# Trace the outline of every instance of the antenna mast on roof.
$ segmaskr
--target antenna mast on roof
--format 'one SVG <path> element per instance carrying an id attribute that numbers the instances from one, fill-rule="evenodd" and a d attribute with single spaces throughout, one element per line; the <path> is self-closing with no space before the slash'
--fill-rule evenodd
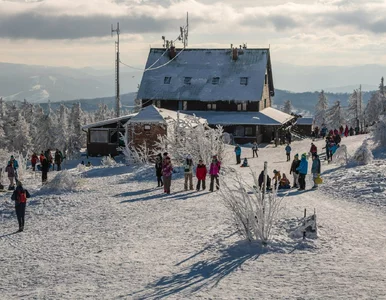
<path id="1" fill-rule="evenodd" d="M 175 39 L 177 40 L 166 40 L 165 36 L 162 36 L 163 44 L 163 48 L 169 48 L 174 46 L 174 42 L 178 40 L 182 42 L 185 49 L 188 45 L 188 40 L 189 26 L 189 22 L 188 13 L 187 11 L 186 21 L 186 25 L 182 27 L 181 25 L 180 30 L 180 35 Z"/>

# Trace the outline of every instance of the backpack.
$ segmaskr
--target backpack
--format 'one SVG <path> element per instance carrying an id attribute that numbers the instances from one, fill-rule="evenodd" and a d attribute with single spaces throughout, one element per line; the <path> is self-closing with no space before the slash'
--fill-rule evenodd
<path id="1" fill-rule="evenodd" d="M 17 190 L 16 193 L 16 204 L 25 203 L 26 203 L 27 199 L 26 192 L 23 190 Z"/>

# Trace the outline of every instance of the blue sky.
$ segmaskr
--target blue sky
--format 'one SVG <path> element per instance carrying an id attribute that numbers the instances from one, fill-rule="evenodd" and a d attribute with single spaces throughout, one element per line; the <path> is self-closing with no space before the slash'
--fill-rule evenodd
<path id="1" fill-rule="evenodd" d="M 336 65 L 343 66 L 370 64 L 386 65 L 386 2 L 377 0 L 362 1 L 338 0 L 303 1 L 261 0 L 117 0 L 0 0 L 0 36 L 1 54 L 0 61 L 18 63 L 58 66 L 83 67 L 87 66 L 109 68 L 114 65 L 114 39 L 110 35 L 110 23 L 120 22 L 122 35 L 121 53 L 122 61 L 128 64 L 140 67 L 144 65 L 150 46 L 157 47 L 162 45 L 161 35 L 173 40 L 179 34 L 179 26 L 184 24 L 186 11 L 189 11 L 190 21 L 189 47 L 229 47 L 231 43 L 235 45 L 247 43 L 249 47 L 271 47 L 272 57 L 276 62 L 310 66 Z"/>

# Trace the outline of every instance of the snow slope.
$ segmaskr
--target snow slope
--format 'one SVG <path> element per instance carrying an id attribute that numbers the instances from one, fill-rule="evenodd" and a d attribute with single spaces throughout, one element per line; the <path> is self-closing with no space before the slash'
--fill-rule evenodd
<path id="1" fill-rule="evenodd" d="M 325 184 L 318 190 L 307 190 L 302 193 L 292 190 L 284 200 L 285 204 L 274 239 L 266 248 L 245 242 L 236 234 L 218 193 L 183 191 L 182 176 L 177 174 L 172 184 L 172 195 L 164 195 L 160 189 L 156 189 L 152 169 L 135 169 L 125 166 L 111 168 L 95 167 L 83 171 L 78 190 L 53 194 L 48 191 L 40 191 L 39 178 L 24 178 L 25 184 L 37 195 L 30 199 L 27 209 L 26 228 L 23 233 L 13 234 L 17 226 L 12 206 L 6 199 L 10 195 L 0 195 L 1 224 L 0 231 L 0 299 L 161 299 L 386 299 L 386 232 L 386 210 L 372 201 L 364 201 L 344 185 L 353 181 L 338 181 L 345 168 L 323 164 Z M 291 165 L 285 161 L 284 148 L 268 146 L 259 150 L 259 158 L 249 160 L 252 170 L 258 172 L 262 170 L 264 160 L 268 161 L 270 174 L 274 168 L 286 173 Z M 315 240 L 292 239 L 287 232 L 302 218 L 304 207 L 310 212 L 316 209 L 319 229 L 319 238 Z M 353 153 L 367 135 L 342 140 Z M 309 151 L 310 140 L 293 143 L 293 154 Z M 227 165 L 241 172 L 247 181 L 251 181 L 248 169 L 235 166 L 232 155 Z M 242 156 L 252 157 L 251 149 L 243 148 Z M 349 169 L 358 172 L 373 169 L 369 166 Z M 317 146 L 321 148 L 323 141 L 318 141 Z M 50 173 L 50 180 L 56 174 Z"/>

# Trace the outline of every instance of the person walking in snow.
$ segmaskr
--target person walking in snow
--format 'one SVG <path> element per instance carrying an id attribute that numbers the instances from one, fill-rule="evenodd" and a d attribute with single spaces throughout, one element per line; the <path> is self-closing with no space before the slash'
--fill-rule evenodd
<path id="1" fill-rule="evenodd" d="M 314 185 L 313 188 L 317 188 L 318 186 L 318 185 L 315 180 L 320 176 L 321 170 L 321 163 L 319 158 L 317 154 L 316 154 L 312 156 L 313 161 L 312 163 L 311 172 L 313 176 Z"/>
<path id="2" fill-rule="evenodd" d="M 17 184 L 18 178 L 18 170 L 19 166 L 18 161 L 14 158 L 13 154 L 10 158 L 10 161 L 8 162 L 12 162 L 13 167 L 15 172 L 15 176 L 14 177 Z"/>
<path id="3" fill-rule="evenodd" d="M 237 144 L 234 150 L 236 157 L 236 164 L 240 164 L 241 162 L 241 147 Z"/>
<path id="4" fill-rule="evenodd" d="M 192 190 L 193 190 L 193 163 L 192 159 L 190 155 L 189 154 L 186 158 L 184 165 L 184 180 L 185 178 L 184 187 L 185 191 L 189 190 L 188 189 L 188 181 L 189 183 L 189 189 Z"/>
<path id="5" fill-rule="evenodd" d="M 347 125 L 346 126 L 344 132 L 345 137 L 348 137 L 349 133 L 349 129 Z"/>
<path id="6" fill-rule="evenodd" d="M 290 161 L 291 150 L 292 150 L 289 144 L 287 144 L 287 146 L 285 148 L 287 158 L 287 162 Z"/>
<path id="7" fill-rule="evenodd" d="M 61 164 L 63 160 L 63 156 L 61 152 L 57 149 L 56 150 L 54 157 L 55 163 L 57 166 L 57 171 L 60 171 L 61 169 Z"/>
<path id="8" fill-rule="evenodd" d="M 257 154 L 258 148 L 258 146 L 256 141 L 255 141 L 252 146 L 253 155 L 253 159 L 254 158 L 256 154 L 256 158 L 258 158 L 258 152 Z"/>
<path id="9" fill-rule="evenodd" d="M 285 136 L 288 144 L 291 144 L 292 140 L 292 135 L 290 131 L 288 130 Z"/>
<path id="10" fill-rule="evenodd" d="M 162 172 L 163 176 L 164 188 L 164 192 L 168 194 L 170 194 L 171 185 L 173 169 L 173 166 L 172 166 L 170 157 L 167 156 L 165 159 L 165 162 L 163 166 Z"/>
<path id="11" fill-rule="evenodd" d="M 202 189 L 205 190 L 206 188 L 206 181 L 207 169 L 205 163 L 204 165 L 202 160 L 199 160 L 199 162 L 196 168 L 197 185 L 196 188 L 197 191 L 200 191 L 200 187 L 202 183 Z"/>
<path id="12" fill-rule="evenodd" d="M 45 184 L 47 181 L 47 177 L 50 166 L 48 161 L 47 158 L 44 157 L 43 161 L 41 163 L 42 179 L 42 184 Z"/>
<path id="13" fill-rule="evenodd" d="M 341 136 L 339 135 L 335 135 L 334 138 L 334 142 L 338 147 L 341 141 Z"/>
<path id="14" fill-rule="evenodd" d="M 352 136 L 354 136 L 354 128 L 352 127 L 350 127 L 349 131 L 349 135 Z"/>
<path id="15" fill-rule="evenodd" d="M 9 185 L 8 190 L 14 190 L 15 186 L 14 188 L 15 171 L 13 166 L 13 162 L 9 161 L 7 167 L 5 168 L 5 172 L 7 173 L 10 184 Z"/>
<path id="16" fill-rule="evenodd" d="M 299 171 L 296 169 L 298 168 L 300 164 L 299 156 L 297 153 L 294 157 L 294 159 L 292 162 L 290 172 L 293 176 L 293 188 L 298 188 L 299 186 Z"/>
<path id="17" fill-rule="evenodd" d="M 312 154 L 317 153 L 317 149 L 316 144 L 315 146 L 312 142 L 311 144 L 310 153 Z"/>
<path id="18" fill-rule="evenodd" d="M 19 181 L 18 180 L 17 185 L 17 186 L 13 193 L 11 197 L 12 200 L 15 201 L 15 208 L 18 222 L 19 226 L 19 230 L 17 231 L 21 232 L 24 230 L 25 220 L 25 210 L 26 206 L 27 198 L 30 198 L 30 194 L 29 194 L 28 190 L 24 189 L 21 182 Z"/>
<path id="19" fill-rule="evenodd" d="M 210 185 L 210 191 L 213 192 L 214 188 L 214 180 L 216 180 L 216 187 L 218 191 L 220 185 L 219 180 L 219 174 L 221 166 L 221 162 L 219 160 L 218 162 L 217 156 L 213 156 L 213 158 L 210 167 L 209 173 L 211 178 Z"/>
<path id="20" fill-rule="evenodd" d="M 325 147 L 321 148 L 323 149 L 327 149 L 325 151 L 326 155 L 326 159 L 325 160 L 329 161 L 330 159 L 330 141 L 327 137 L 325 141 L 326 143 Z"/>
<path id="21" fill-rule="evenodd" d="M 38 161 L 39 160 L 37 155 L 35 154 L 37 153 L 33 153 L 31 157 L 31 162 L 32 170 L 35 171 L 36 165 Z"/>
<path id="22" fill-rule="evenodd" d="M 158 186 L 156 187 L 161 187 L 163 186 L 162 175 L 162 165 L 163 165 L 162 161 L 162 157 L 161 153 L 159 153 L 156 158 L 155 167 L 157 180 Z"/>
<path id="23" fill-rule="evenodd" d="M 307 153 L 303 153 L 301 157 L 301 160 L 298 168 L 296 169 L 299 173 L 299 190 L 305 190 L 306 186 L 306 177 L 308 169 Z"/>

